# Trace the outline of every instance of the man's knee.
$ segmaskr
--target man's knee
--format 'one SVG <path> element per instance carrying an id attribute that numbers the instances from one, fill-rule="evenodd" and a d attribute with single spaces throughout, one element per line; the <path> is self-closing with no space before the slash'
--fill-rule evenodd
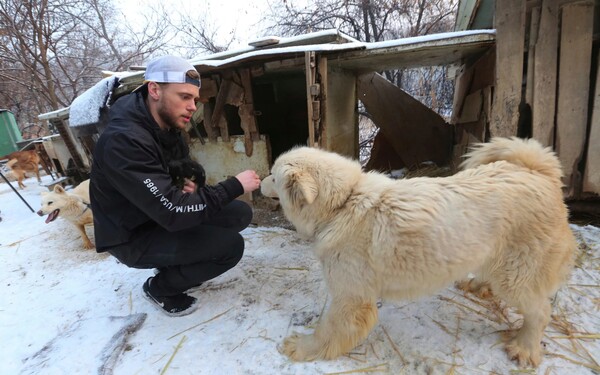
<path id="1" fill-rule="evenodd" d="M 242 230 L 248 227 L 248 226 L 251 222 L 253 217 L 253 211 L 250 205 L 244 202 L 239 201 L 241 202 L 240 214 Z"/>
<path id="2" fill-rule="evenodd" d="M 239 200 L 235 200 L 228 204 L 222 211 L 223 219 L 228 223 L 224 225 L 229 228 L 238 232 L 243 230 L 248 227 L 252 220 L 253 216 L 253 211 L 250 205 L 243 201 Z"/>
<path id="3" fill-rule="evenodd" d="M 226 261 L 234 266 L 240 261 L 243 256 L 245 245 L 243 237 L 238 233 L 234 234 L 236 235 L 232 235 L 232 242 L 229 248 L 228 258 Z"/>

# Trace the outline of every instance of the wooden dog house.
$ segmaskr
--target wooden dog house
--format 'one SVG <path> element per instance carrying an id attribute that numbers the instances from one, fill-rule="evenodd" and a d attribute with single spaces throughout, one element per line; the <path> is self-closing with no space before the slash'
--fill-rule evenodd
<path id="1" fill-rule="evenodd" d="M 453 142 L 453 127 L 434 112 L 383 78 L 377 72 L 396 68 L 458 64 L 466 59 L 475 60 L 493 47 L 495 36 L 493 30 L 448 33 L 374 43 L 361 43 L 334 29 L 292 38 L 266 38 L 252 43 L 245 49 L 198 57 L 190 60 L 202 77 L 201 105 L 193 118 L 193 128 L 189 130 L 191 152 L 205 167 L 209 176 L 216 180 L 235 174 L 241 169 L 254 168 L 262 175 L 268 174 L 271 163 L 280 153 L 296 145 L 307 144 L 356 157 L 358 153 L 358 100 L 363 103 L 387 138 L 400 164 L 409 166 L 424 161 L 433 161 L 442 165 L 450 160 Z M 63 134 L 73 138 L 72 143 L 82 143 L 90 158 L 96 138 L 104 127 L 101 107 L 100 121 L 71 128 Z M 143 66 L 120 74 L 118 82 L 110 93 L 109 103 L 140 85 L 143 79 Z M 69 109 L 41 115 L 59 129 L 69 126 Z"/>

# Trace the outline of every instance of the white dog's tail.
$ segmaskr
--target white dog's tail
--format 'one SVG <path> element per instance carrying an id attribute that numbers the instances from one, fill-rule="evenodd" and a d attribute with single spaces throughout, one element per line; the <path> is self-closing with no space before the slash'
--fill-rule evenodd
<path id="1" fill-rule="evenodd" d="M 537 141 L 533 139 L 521 139 L 516 137 L 508 138 L 502 138 L 498 137 L 493 139 L 488 143 L 480 143 L 473 146 L 469 152 L 465 155 L 466 159 L 461 164 L 461 169 L 467 169 L 494 162 L 503 160 L 543 174 L 562 185 L 560 180 L 563 175 L 560 161 L 550 147 L 545 148 Z"/>

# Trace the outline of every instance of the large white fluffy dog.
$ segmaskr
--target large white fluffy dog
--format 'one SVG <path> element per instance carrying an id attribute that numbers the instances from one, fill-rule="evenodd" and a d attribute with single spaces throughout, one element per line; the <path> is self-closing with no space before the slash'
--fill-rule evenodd
<path id="1" fill-rule="evenodd" d="M 315 240 L 315 254 L 320 260 L 332 299 L 329 309 L 312 334 L 306 335 L 295 333 L 283 340 L 282 352 L 296 361 L 334 358 L 351 350 L 367 336 L 376 323 L 378 314 L 376 304 L 378 298 L 410 298 L 432 293 L 471 273 L 477 276 L 470 284 L 471 289 L 490 288 L 495 295 L 518 309 L 524 316 L 524 324 L 506 344 L 507 353 L 520 364 L 537 366 L 541 360 L 541 339 L 551 313 L 550 298 L 568 276 L 577 244 L 568 224 L 568 214 L 561 191 L 561 166 L 554 153 L 533 140 L 496 138 L 489 143 L 477 145 L 468 155 L 462 166 L 464 170 L 450 177 L 392 180 L 379 173 L 362 173 L 360 163 L 336 154 L 313 148 L 295 148 L 279 156 L 272 167 L 272 174 L 262 181 L 263 195 L 279 198 L 284 213 L 300 234 Z"/>

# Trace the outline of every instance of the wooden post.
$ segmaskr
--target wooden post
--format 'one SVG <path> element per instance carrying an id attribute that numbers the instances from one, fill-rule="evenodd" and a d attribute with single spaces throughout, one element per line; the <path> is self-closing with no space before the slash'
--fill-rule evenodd
<path id="1" fill-rule="evenodd" d="M 259 133 L 257 128 L 253 102 L 253 96 L 250 72 L 249 69 L 241 69 L 240 71 L 241 81 L 244 93 L 242 102 L 238 108 L 238 112 L 241 122 L 241 126 L 244 132 L 245 151 L 247 156 L 251 156 L 253 152 L 253 142 L 259 140 Z"/>
<path id="2" fill-rule="evenodd" d="M 318 72 L 320 79 L 320 102 L 319 104 L 321 109 L 320 114 L 320 119 L 318 123 L 318 128 L 316 129 L 315 144 L 317 146 L 321 145 L 321 141 L 324 135 L 327 131 L 327 114 L 328 102 L 327 95 L 329 87 L 328 84 L 328 62 L 326 56 L 320 56 L 318 60 Z"/>
<path id="3" fill-rule="evenodd" d="M 556 140 L 556 151 L 561 161 L 564 171 L 565 198 L 576 198 L 581 190 L 582 178 L 579 166 L 583 156 L 588 118 L 589 82 L 591 62 L 593 27 L 593 2 L 585 2 L 565 5 L 562 10 L 558 88 Z"/>
<path id="4" fill-rule="evenodd" d="M 313 91 L 315 87 L 316 81 L 316 57 L 314 51 L 307 51 L 305 54 L 306 87 L 307 102 L 308 124 L 308 130 L 309 135 L 308 144 L 311 148 L 315 146 L 315 122 L 319 120 L 314 118 L 315 104 L 313 101 Z"/>
<path id="5" fill-rule="evenodd" d="M 519 117 L 518 107 L 521 101 L 522 91 L 524 43 L 526 7 L 526 2 L 521 0 L 495 1 L 496 33 L 496 66 L 495 91 L 492 116 L 490 124 L 490 136 L 516 136 Z"/>
<path id="6" fill-rule="evenodd" d="M 589 137 L 587 143 L 587 153 L 583 183 L 583 193 L 590 193 L 594 195 L 600 195 L 600 65 L 596 72 L 596 80 L 591 123 Z M 598 52 L 596 61 L 600 58 Z"/>

